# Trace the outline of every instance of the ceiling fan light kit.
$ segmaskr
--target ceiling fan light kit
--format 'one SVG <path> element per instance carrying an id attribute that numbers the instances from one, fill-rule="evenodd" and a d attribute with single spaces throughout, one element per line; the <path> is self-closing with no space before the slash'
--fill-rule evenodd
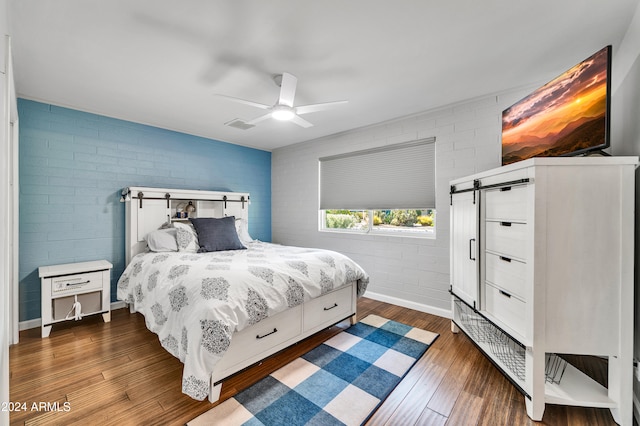
<path id="1" fill-rule="evenodd" d="M 314 126 L 310 122 L 300 117 L 300 115 L 328 109 L 338 105 L 347 103 L 347 100 L 301 106 L 297 107 L 293 106 L 297 84 L 297 76 L 287 73 L 273 77 L 276 84 L 280 86 L 280 91 L 279 98 L 276 104 L 271 106 L 264 104 L 224 95 L 217 95 L 219 96 L 240 103 L 262 109 L 270 110 L 269 112 L 252 120 L 246 122 L 236 119 L 224 124 L 245 130 L 253 127 L 258 123 L 264 120 L 271 118 L 282 121 L 290 121 L 301 127 L 306 128 Z"/>
<path id="2" fill-rule="evenodd" d="M 292 119 L 296 115 L 293 108 L 282 105 L 275 105 L 272 110 L 271 115 L 274 119 L 282 121 L 288 121 Z"/>

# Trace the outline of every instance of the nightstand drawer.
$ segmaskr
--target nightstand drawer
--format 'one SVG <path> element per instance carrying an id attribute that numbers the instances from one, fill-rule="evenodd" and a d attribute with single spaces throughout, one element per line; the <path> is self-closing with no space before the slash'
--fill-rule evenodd
<path id="1" fill-rule="evenodd" d="M 95 290 L 101 290 L 103 287 L 103 275 L 101 271 L 85 273 L 51 278 L 51 292 L 52 298 L 62 297 L 69 294 L 77 294 L 89 292 Z"/>

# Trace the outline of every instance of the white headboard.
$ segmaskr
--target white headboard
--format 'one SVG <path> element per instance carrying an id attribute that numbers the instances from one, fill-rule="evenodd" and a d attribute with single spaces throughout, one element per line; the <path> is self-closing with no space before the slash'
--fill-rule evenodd
<path id="1" fill-rule="evenodd" d="M 125 237 L 126 243 L 126 263 L 127 265 L 136 254 L 146 251 L 146 244 L 145 237 L 150 232 L 161 228 L 165 223 L 175 221 L 188 221 L 188 218 L 176 218 L 177 209 L 186 205 L 191 201 L 195 208 L 194 213 L 189 213 L 190 217 L 221 217 L 232 216 L 248 220 L 249 193 L 210 191 L 139 187 L 123 188 L 121 201 L 126 203 Z"/>

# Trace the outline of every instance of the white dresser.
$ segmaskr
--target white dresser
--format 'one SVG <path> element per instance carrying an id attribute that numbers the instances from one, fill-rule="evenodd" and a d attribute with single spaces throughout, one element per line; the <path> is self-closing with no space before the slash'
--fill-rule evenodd
<path id="1" fill-rule="evenodd" d="M 638 157 L 587 157 L 583 158 L 535 158 L 451 181 L 451 283 L 453 318 L 452 331 L 462 330 L 524 394 L 528 416 L 541 421 L 546 403 L 609 408 L 618 424 L 632 424 L 634 227 L 635 169 L 638 163 Z M 608 388 L 603 387 L 567 363 L 556 354 L 594 355 L 608 358 Z"/>

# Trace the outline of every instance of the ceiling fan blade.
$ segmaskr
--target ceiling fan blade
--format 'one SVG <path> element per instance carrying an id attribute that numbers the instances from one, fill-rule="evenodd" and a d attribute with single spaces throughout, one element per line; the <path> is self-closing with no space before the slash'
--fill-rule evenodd
<path id="1" fill-rule="evenodd" d="M 344 100 L 342 101 L 338 101 L 316 104 L 301 106 L 295 108 L 297 114 L 305 114 L 313 112 L 320 111 L 332 108 L 336 106 L 348 103 L 348 101 Z"/>
<path id="2" fill-rule="evenodd" d="M 267 105 L 256 102 L 246 100 L 238 98 L 220 94 L 216 94 L 216 96 L 231 100 L 235 102 L 240 103 L 259 108 L 264 109 L 269 109 L 272 107 L 269 105 Z"/>
<path id="3" fill-rule="evenodd" d="M 314 125 L 313 124 L 302 118 L 296 115 L 294 117 L 289 120 L 290 121 L 304 128 L 312 127 Z"/>
<path id="4" fill-rule="evenodd" d="M 258 123 L 267 119 L 271 118 L 271 112 L 270 112 L 266 114 L 258 117 L 250 121 L 249 121 L 245 123 L 251 125 L 255 125 Z"/>
<path id="5" fill-rule="evenodd" d="M 278 102 L 279 105 L 286 105 L 290 107 L 293 107 L 297 83 L 297 78 L 291 74 L 285 72 L 282 75 L 280 94 Z"/>

